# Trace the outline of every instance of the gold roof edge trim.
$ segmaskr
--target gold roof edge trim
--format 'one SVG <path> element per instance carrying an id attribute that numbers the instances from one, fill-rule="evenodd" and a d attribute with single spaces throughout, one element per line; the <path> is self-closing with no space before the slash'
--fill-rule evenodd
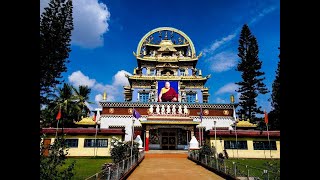
<path id="1" fill-rule="evenodd" d="M 188 35 L 187 35 L 183 32 L 182 31 L 175 28 L 169 27 L 160 27 L 156 28 L 150 31 L 143 36 L 140 41 L 137 48 L 136 54 L 139 56 L 140 54 L 141 48 L 143 44 L 143 43 L 146 39 L 147 38 L 151 35 L 159 31 L 161 31 L 166 30 L 175 32 L 179 34 L 185 38 L 189 43 L 191 48 L 192 54 L 192 55 L 196 56 L 196 53 L 194 45 L 192 41 L 189 37 Z"/>

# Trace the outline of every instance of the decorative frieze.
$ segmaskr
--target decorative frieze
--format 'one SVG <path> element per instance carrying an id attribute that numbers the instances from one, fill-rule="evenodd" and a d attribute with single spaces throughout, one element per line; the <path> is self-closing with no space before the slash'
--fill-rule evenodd
<path id="1" fill-rule="evenodd" d="M 166 106 L 168 105 L 172 106 L 174 104 L 176 105 L 176 107 L 180 105 L 182 106 L 186 105 L 188 109 L 191 108 L 198 108 L 202 107 L 202 109 L 206 108 L 211 109 L 222 109 L 231 110 L 233 109 L 233 104 L 214 104 L 198 103 L 175 103 L 166 102 L 162 103 L 148 102 L 100 102 L 100 105 L 103 107 L 144 107 L 149 108 L 151 104 L 152 104 L 154 108 L 157 104 Z M 238 104 L 234 104 L 236 107 L 237 105 Z"/>

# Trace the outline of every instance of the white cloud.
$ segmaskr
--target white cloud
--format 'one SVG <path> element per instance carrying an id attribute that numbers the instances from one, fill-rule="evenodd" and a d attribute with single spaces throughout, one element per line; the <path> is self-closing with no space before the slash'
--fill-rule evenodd
<path id="1" fill-rule="evenodd" d="M 97 0 L 77 0 L 73 2 L 73 17 L 74 29 L 72 33 L 72 39 L 71 43 L 77 45 L 87 48 L 94 48 L 99 47 L 104 45 L 104 40 L 103 35 L 109 30 L 109 26 L 108 22 L 110 19 L 110 13 L 106 4 L 102 3 Z M 40 0 L 40 13 L 44 12 L 44 7 L 47 7 L 49 0 Z"/>
<path id="2" fill-rule="evenodd" d="M 70 83 L 75 86 L 82 85 L 86 85 L 94 91 L 94 93 L 97 93 L 94 97 L 96 104 L 99 105 L 99 101 L 101 101 L 103 96 L 103 93 L 106 92 L 107 94 L 107 101 L 123 101 L 124 97 L 123 92 L 123 86 L 128 85 L 130 84 L 125 76 L 125 74 L 132 75 L 132 74 L 124 70 L 119 70 L 112 78 L 113 80 L 111 84 L 105 84 L 99 83 L 94 79 L 92 79 L 85 75 L 80 71 L 76 71 L 71 74 L 68 78 Z"/>
<path id="3" fill-rule="evenodd" d="M 95 101 L 98 105 L 99 103 L 103 98 L 104 97 L 100 94 L 97 94 L 95 97 Z"/>
<path id="4" fill-rule="evenodd" d="M 93 85 L 97 82 L 96 81 L 95 79 L 91 79 L 87 76 L 86 76 L 80 71 L 75 71 L 77 72 L 73 72 L 68 78 L 68 79 L 72 85 L 76 86 L 77 88 L 80 85 L 86 85 L 90 88 L 94 86 Z"/>
<path id="5" fill-rule="evenodd" d="M 232 34 L 227 35 L 229 36 L 224 37 L 219 40 L 214 40 L 216 41 L 212 44 L 211 44 L 209 48 L 206 48 L 202 50 L 204 56 L 208 55 L 206 54 L 211 54 L 217 49 L 224 44 L 228 42 L 233 39 L 236 35 L 236 33 L 232 33 Z"/>
<path id="6" fill-rule="evenodd" d="M 119 71 L 114 75 L 113 80 L 113 85 L 116 86 L 122 86 L 129 85 L 128 79 L 125 76 L 125 74 L 127 74 L 131 76 L 131 75 L 133 75 L 128 72 L 124 70 L 120 70 L 122 71 Z"/>
<path id="7" fill-rule="evenodd" d="M 278 8 L 279 7 L 273 6 L 269 6 L 271 7 L 268 7 L 262 10 L 258 15 L 251 19 L 250 23 L 248 24 L 252 24 L 257 22 L 266 15 L 272 12 Z"/>
<path id="8" fill-rule="evenodd" d="M 73 1 L 74 9 L 73 13 L 74 21 L 74 30 L 72 36 L 72 43 L 84 47 L 89 48 L 93 48 L 103 46 L 104 42 L 103 35 L 105 33 L 109 30 L 108 28 L 109 24 L 106 22 L 110 20 L 110 13 L 107 7 L 104 3 L 99 3 L 98 0 L 77 0 Z"/>
<path id="9" fill-rule="evenodd" d="M 107 94 L 107 101 L 119 101 L 123 99 L 123 93 L 122 95 L 123 89 L 123 87 L 110 85 L 107 84 L 105 85 L 98 83 L 92 88 L 101 94 L 96 95 L 95 100 L 97 103 L 102 100 L 102 95 L 105 91 Z M 122 97 L 122 99 L 117 99 L 114 97 Z"/>
<path id="10" fill-rule="evenodd" d="M 208 55 L 209 54 L 213 54 L 215 51 L 216 50 L 229 42 L 236 37 L 236 36 L 240 31 L 242 27 L 243 26 L 236 28 L 233 32 L 226 36 L 221 38 L 222 39 L 217 39 L 208 47 L 203 49 L 202 51 L 204 56 Z M 272 12 L 278 8 L 280 8 L 277 6 L 270 6 L 265 8 L 249 21 L 249 25 L 250 25 L 257 22 L 265 16 Z"/>
<path id="11" fill-rule="evenodd" d="M 218 104 L 225 104 L 226 102 L 226 100 L 222 99 L 218 97 L 219 98 L 216 98 L 215 102 Z"/>
<path id="12" fill-rule="evenodd" d="M 211 70 L 215 72 L 220 72 L 227 71 L 236 66 L 238 57 L 235 53 L 231 52 L 225 52 L 227 51 L 223 52 L 222 52 L 213 56 L 206 60 L 209 61 L 211 64 Z"/>
<path id="13" fill-rule="evenodd" d="M 238 85 L 234 83 L 229 83 L 225 85 L 218 90 L 215 94 L 218 95 L 218 94 L 231 93 L 231 94 L 237 92 L 234 90 L 238 89 Z"/>

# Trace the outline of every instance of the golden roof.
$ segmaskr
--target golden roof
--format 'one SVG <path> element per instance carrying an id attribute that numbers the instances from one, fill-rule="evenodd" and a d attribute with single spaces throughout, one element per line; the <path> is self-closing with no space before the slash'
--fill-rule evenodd
<path id="1" fill-rule="evenodd" d="M 79 122 L 75 122 L 75 124 L 80 125 L 95 125 L 96 123 L 97 122 L 93 121 L 93 117 L 84 117 L 86 118 L 82 118 Z"/>
<path id="2" fill-rule="evenodd" d="M 257 125 L 249 122 L 249 118 L 248 120 L 244 120 L 240 121 L 237 123 L 237 127 L 257 127 Z"/>
<path id="3" fill-rule="evenodd" d="M 175 51 L 173 52 L 177 51 L 174 47 L 170 46 L 163 46 L 159 48 L 158 51 Z"/>
<path id="4" fill-rule="evenodd" d="M 204 81 L 202 80 L 206 80 L 208 79 L 207 75 L 206 77 L 200 76 L 145 76 L 135 75 L 131 75 L 133 76 L 128 76 L 129 81 L 131 79 L 152 80 L 161 80 L 165 79 L 178 80 L 199 80 Z"/>
<path id="5" fill-rule="evenodd" d="M 170 40 L 162 40 L 160 43 L 161 46 L 172 46 L 173 44 L 174 43 Z"/>

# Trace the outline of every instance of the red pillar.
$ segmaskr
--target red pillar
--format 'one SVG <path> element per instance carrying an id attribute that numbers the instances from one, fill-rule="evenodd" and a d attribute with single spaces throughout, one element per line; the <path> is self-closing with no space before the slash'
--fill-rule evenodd
<path id="1" fill-rule="evenodd" d="M 145 151 L 148 151 L 149 149 L 149 138 L 146 138 L 145 149 Z"/>
<path id="2" fill-rule="evenodd" d="M 146 131 L 146 138 L 145 147 L 145 151 L 148 151 L 149 149 L 149 131 Z"/>

